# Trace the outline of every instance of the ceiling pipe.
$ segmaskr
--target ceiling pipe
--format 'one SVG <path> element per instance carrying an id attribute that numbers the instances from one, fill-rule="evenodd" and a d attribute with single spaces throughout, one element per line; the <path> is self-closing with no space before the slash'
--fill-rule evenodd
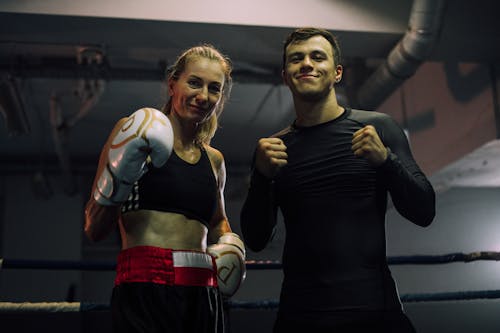
<path id="1" fill-rule="evenodd" d="M 16 80 L 13 76 L 6 76 L 1 78 L 0 79 L 0 113 L 4 115 L 9 135 L 16 136 L 29 134 L 31 130 L 29 122 L 24 105 L 23 99 Z"/>
<path id="2" fill-rule="evenodd" d="M 407 32 L 389 54 L 387 58 L 362 85 L 359 90 L 357 96 L 357 104 L 361 109 L 374 110 L 378 108 L 405 80 L 413 75 L 417 69 L 428 57 L 438 39 L 444 10 L 445 0 L 414 0 L 412 7 Z"/>
<path id="3" fill-rule="evenodd" d="M 71 168 L 70 157 L 68 153 L 68 144 L 69 128 L 65 126 L 60 103 L 59 98 L 56 94 L 52 94 L 49 104 L 50 106 L 50 111 L 49 116 L 56 153 L 59 159 L 60 164 L 64 180 L 64 190 L 68 195 L 72 195 L 76 193 L 76 182 L 73 176 Z"/>
<path id="4" fill-rule="evenodd" d="M 73 58 L 54 58 L 46 62 L 41 62 L 36 59 L 29 59 L 23 63 L 12 64 L 0 63 L 0 72 L 9 72 L 13 77 L 34 78 L 63 79 L 81 79 L 110 80 L 158 81 L 159 82 L 165 79 L 166 64 L 162 62 L 155 68 L 127 68 L 113 67 L 106 63 L 88 65 L 75 63 Z M 254 83 L 277 84 L 283 83 L 281 77 L 280 70 L 255 71 L 251 69 L 235 67 L 232 72 L 233 82 L 244 83 Z M 29 63 L 31 61 L 38 63 Z"/>

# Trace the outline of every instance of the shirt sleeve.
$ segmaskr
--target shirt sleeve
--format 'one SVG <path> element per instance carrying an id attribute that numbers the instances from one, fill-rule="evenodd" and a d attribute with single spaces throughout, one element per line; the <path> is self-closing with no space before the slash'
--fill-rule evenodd
<path id="1" fill-rule="evenodd" d="M 249 190 L 241 211 L 240 220 L 242 234 L 246 245 L 254 251 L 259 251 L 263 249 L 271 239 L 274 234 L 277 221 L 277 206 L 275 202 L 274 191 L 274 184 L 273 180 L 267 178 L 254 169 L 251 175 Z"/>
<path id="2" fill-rule="evenodd" d="M 403 131 L 393 119 L 385 114 L 381 125 L 375 125 L 378 133 L 388 150 L 388 155 L 387 160 L 377 169 L 386 185 L 396 209 L 401 215 L 417 225 L 424 226 L 430 225 L 435 216 L 435 193 L 432 186 L 413 158 L 406 136 Z"/>

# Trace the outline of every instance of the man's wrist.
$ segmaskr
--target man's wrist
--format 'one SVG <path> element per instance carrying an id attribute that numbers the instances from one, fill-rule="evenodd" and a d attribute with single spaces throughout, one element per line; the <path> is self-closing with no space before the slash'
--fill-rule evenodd
<path id="1" fill-rule="evenodd" d="M 274 185 L 274 179 L 268 177 L 262 173 L 256 168 L 254 167 L 252 170 L 251 176 L 250 187 L 262 190 L 269 190 L 272 186 L 273 183 Z"/>
<path id="2" fill-rule="evenodd" d="M 377 168 L 380 171 L 384 174 L 389 175 L 391 175 L 398 172 L 401 166 L 400 163 L 399 159 L 397 155 L 393 153 L 389 147 L 386 147 L 387 151 L 387 157 L 385 161 Z"/>

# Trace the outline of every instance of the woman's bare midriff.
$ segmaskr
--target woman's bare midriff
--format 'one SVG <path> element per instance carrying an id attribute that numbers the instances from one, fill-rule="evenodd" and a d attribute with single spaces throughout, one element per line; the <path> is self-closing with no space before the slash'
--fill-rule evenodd
<path id="1" fill-rule="evenodd" d="M 122 239 L 122 250 L 136 246 L 153 246 L 181 250 L 191 250 L 206 251 L 207 227 L 197 220 L 189 219 L 181 214 L 166 212 L 147 210 L 140 210 L 126 213 L 122 215 L 120 226 L 120 231 Z"/>

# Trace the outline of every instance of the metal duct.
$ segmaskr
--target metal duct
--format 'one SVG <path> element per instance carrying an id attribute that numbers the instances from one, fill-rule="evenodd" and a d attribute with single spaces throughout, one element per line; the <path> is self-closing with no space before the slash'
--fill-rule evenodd
<path id="1" fill-rule="evenodd" d="M 408 78 L 414 74 L 417 69 L 427 58 L 431 52 L 436 41 L 440 30 L 442 14 L 444 11 L 445 0 L 414 0 L 410 16 L 408 30 L 404 36 L 392 50 L 384 63 L 377 68 L 361 87 L 357 95 L 357 103 L 361 109 L 374 110 L 404 82 Z"/>

